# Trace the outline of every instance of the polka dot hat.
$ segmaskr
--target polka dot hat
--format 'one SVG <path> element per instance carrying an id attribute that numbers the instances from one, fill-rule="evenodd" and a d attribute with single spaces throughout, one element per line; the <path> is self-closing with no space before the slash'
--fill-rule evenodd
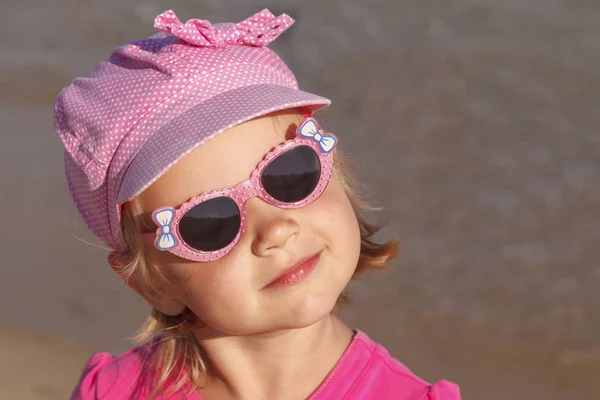
<path id="1" fill-rule="evenodd" d="M 121 226 L 120 205 L 141 193 L 179 160 L 195 148 L 224 130 L 248 120 L 278 110 L 300 107 L 313 111 L 329 105 L 330 100 L 300 90 L 293 74 L 279 57 L 266 46 L 295 22 L 287 15 L 275 16 L 266 9 L 239 23 L 212 24 L 204 20 L 190 20 L 183 24 L 171 10 L 157 16 L 154 26 L 162 32 L 148 38 L 132 42 L 116 49 L 108 60 L 97 65 L 89 77 L 77 78 L 60 92 L 55 102 L 55 129 L 66 150 L 64 160 L 68 186 L 75 204 L 91 231 L 113 249 L 122 249 L 125 245 Z"/>

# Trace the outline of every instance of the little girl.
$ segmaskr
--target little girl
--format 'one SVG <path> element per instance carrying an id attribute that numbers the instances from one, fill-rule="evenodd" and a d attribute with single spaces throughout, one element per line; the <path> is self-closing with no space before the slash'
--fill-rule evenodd
<path id="1" fill-rule="evenodd" d="M 382 400 L 460 399 L 457 386 L 444 380 L 432 385 L 424 382 L 361 331 L 350 329 L 332 313 L 346 298 L 345 287 L 364 270 L 381 268 L 396 252 L 396 242 L 376 243 L 371 237 L 378 230 L 363 218 L 367 207 L 354 195 L 344 170 L 335 135 L 323 131 L 312 114 L 330 103 L 328 99 L 299 90 L 295 77 L 279 57 L 266 46 L 294 22 L 287 14 L 276 17 L 266 9 L 237 24 L 212 24 L 201 19 L 181 23 L 171 10 L 156 17 L 155 25 L 162 33 L 119 47 L 86 78 L 78 78 L 61 91 L 55 103 L 55 127 L 66 150 L 64 160 L 69 189 L 76 206 L 92 232 L 113 249 L 108 261 L 116 273 L 154 308 L 139 337 L 144 344 L 117 357 L 104 353 L 95 354 L 86 366 L 71 399 L 247 399 Z"/>

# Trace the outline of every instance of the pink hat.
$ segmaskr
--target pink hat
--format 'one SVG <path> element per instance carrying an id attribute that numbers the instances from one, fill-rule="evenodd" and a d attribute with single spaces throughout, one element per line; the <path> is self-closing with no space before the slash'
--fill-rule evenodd
<path id="1" fill-rule="evenodd" d="M 251 119 L 278 110 L 300 107 L 313 111 L 329 105 L 330 100 L 300 90 L 293 74 L 279 57 L 266 46 L 295 21 L 285 14 L 276 18 L 266 9 L 237 24 L 214 24 L 201 20 L 189 20 L 183 25 L 171 10 L 157 16 L 154 26 L 163 31 L 151 37 L 130 43 L 116 49 L 109 60 L 99 63 L 89 77 L 76 79 L 61 91 L 55 102 L 55 128 L 66 149 L 64 161 L 68 185 L 75 204 L 91 231 L 114 250 L 125 246 L 120 217 L 120 204 L 137 196 L 179 160 L 198 146 L 224 130 Z"/>

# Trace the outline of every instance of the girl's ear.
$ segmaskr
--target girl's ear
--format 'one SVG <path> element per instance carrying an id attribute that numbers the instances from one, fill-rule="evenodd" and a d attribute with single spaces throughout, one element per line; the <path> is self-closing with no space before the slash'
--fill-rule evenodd
<path id="1" fill-rule="evenodd" d="M 136 274 L 129 275 L 125 269 L 130 260 L 125 256 L 113 251 L 108 257 L 108 261 L 112 268 L 123 281 L 128 286 L 132 289 L 154 308 L 167 315 L 172 316 L 176 316 L 180 314 L 185 310 L 185 306 L 180 300 L 165 293 L 157 293 L 149 291 L 143 283 L 139 281 Z"/>
<path id="2" fill-rule="evenodd" d="M 125 266 L 128 264 L 129 260 L 126 256 L 124 256 L 114 251 L 108 255 L 108 261 L 112 269 L 117 273 L 124 283 L 132 289 L 142 297 L 144 297 L 144 291 L 133 276 L 129 276 L 125 271 Z"/>

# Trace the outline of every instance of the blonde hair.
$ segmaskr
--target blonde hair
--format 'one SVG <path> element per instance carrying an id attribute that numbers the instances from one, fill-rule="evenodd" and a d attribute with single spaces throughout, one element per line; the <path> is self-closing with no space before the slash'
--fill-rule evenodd
<path id="1" fill-rule="evenodd" d="M 167 388 L 170 393 L 185 390 L 189 383 L 191 391 L 197 388 L 206 371 L 202 349 L 188 325 L 195 321 L 195 316 L 187 307 L 182 314 L 175 316 L 167 316 L 154 308 L 135 338 L 138 343 L 151 343 L 142 358 L 146 368 L 152 373 L 146 376 L 150 399 Z M 375 242 L 374 236 L 383 226 L 368 221 L 368 213 L 381 210 L 364 201 L 357 193 L 359 183 L 349 170 L 348 165 L 350 160 L 336 150 L 334 169 L 335 176 L 342 185 L 356 215 L 360 229 L 361 245 L 359 260 L 352 279 L 357 279 L 367 270 L 389 269 L 384 264 L 397 255 L 398 245 L 396 239 L 380 243 Z M 139 234 L 143 229 L 141 218 L 142 210 L 139 202 L 135 199 L 123 205 L 122 212 L 122 222 L 127 248 L 122 254 L 127 257 L 127 263 L 123 268 L 126 275 L 130 277 L 134 275 L 152 292 L 158 293 L 159 289 L 153 282 L 156 277 L 162 277 L 158 268 L 147 262 Z M 338 310 L 340 306 L 350 301 L 347 287 L 339 297 L 334 310 Z"/>

